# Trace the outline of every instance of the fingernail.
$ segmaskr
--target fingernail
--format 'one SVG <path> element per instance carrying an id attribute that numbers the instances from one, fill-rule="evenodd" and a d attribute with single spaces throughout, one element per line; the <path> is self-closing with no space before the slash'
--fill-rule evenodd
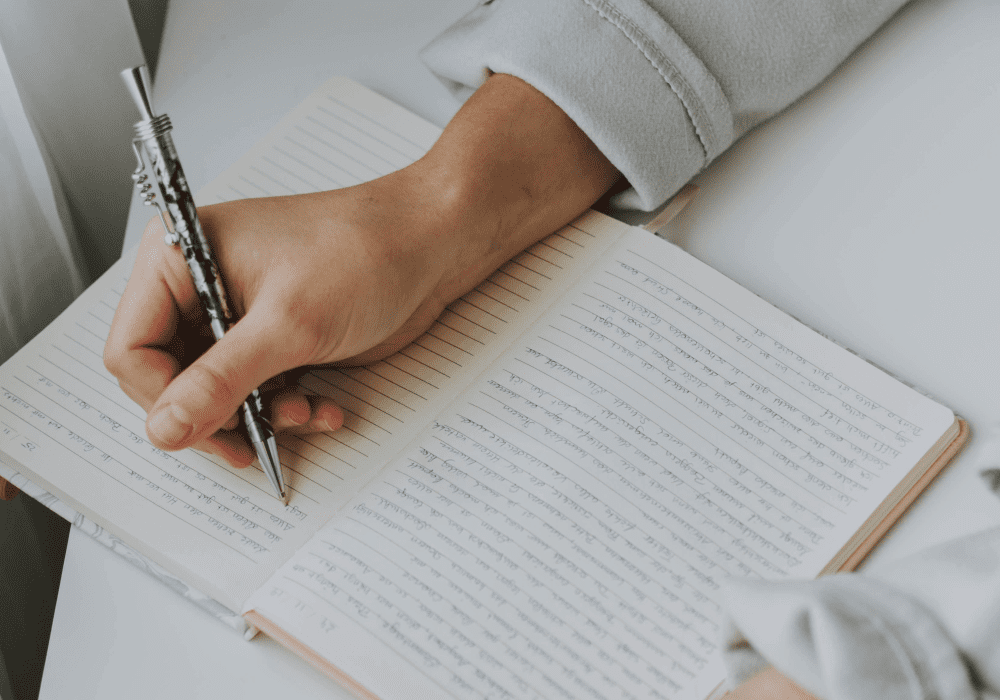
<path id="1" fill-rule="evenodd" d="M 331 431 L 337 430 L 340 426 L 341 421 L 339 420 L 339 416 L 328 411 L 323 414 L 322 419 L 326 426 L 326 430 Z"/>
<path id="2" fill-rule="evenodd" d="M 294 426 L 300 425 L 306 422 L 309 418 L 309 412 L 291 409 L 284 412 L 283 417 L 286 422 Z"/>
<path id="3" fill-rule="evenodd" d="M 155 411 L 147 420 L 147 432 L 155 439 L 164 445 L 169 446 L 178 445 L 188 438 L 194 431 L 194 425 L 189 421 L 175 405 L 170 404 Z"/>

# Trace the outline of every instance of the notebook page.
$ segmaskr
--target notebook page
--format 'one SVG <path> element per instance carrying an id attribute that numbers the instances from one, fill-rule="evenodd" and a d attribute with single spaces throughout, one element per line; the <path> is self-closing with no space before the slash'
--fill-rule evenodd
<path id="1" fill-rule="evenodd" d="M 267 135 L 259 141 L 242 157 L 196 195 L 198 206 L 238 199 L 308 193 L 355 185 L 390 173 L 415 161 L 427 151 L 441 133 L 440 129 L 396 104 L 344 77 L 334 77 L 318 88 L 298 106 L 283 117 Z"/>
<path id="2" fill-rule="evenodd" d="M 285 438 L 282 444 L 282 457 L 292 490 L 305 481 L 326 492 L 325 499 L 337 508 L 393 457 L 506 346 L 505 338 L 517 338 L 544 308 L 536 305 L 557 289 L 565 289 L 610 245 L 622 229 L 613 221 L 593 212 L 508 261 L 479 287 L 450 305 L 427 333 L 389 359 L 365 367 L 313 371 L 299 382 L 306 390 L 333 398 L 345 411 L 344 427 L 335 433 Z M 277 196 L 351 185 L 388 173 L 420 157 L 432 144 L 441 130 L 347 78 L 337 77 L 318 89 L 249 152 L 198 195 L 203 204 L 245 197 Z"/>
<path id="3" fill-rule="evenodd" d="M 566 288 L 614 239 L 604 218 L 594 214 L 544 240 L 496 272 L 481 286 L 453 304 L 429 332 L 401 353 L 369 368 L 316 372 L 303 381 L 309 389 L 333 396 L 348 412 L 344 428 L 332 434 L 284 438 L 278 448 L 291 498 L 287 508 L 278 503 L 259 467 L 238 471 L 198 452 L 168 453 L 156 449 L 145 439 L 144 414 L 120 389 L 102 365 L 103 346 L 132 262 L 120 261 L 47 329 L 0 370 L 0 449 L 37 483 L 120 536 L 139 551 L 234 610 L 259 585 L 422 428 L 434 413 L 449 401 L 504 348 L 504 338 L 514 338 L 543 310 L 531 303 L 552 298 L 554 289 Z M 369 179 L 414 160 L 431 144 L 439 130 L 353 82 L 336 78 L 320 88 L 247 155 L 197 196 L 200 203 L 250 196 L 310 191 Z"/>
<path id="4" fill-rule="evenodd" d="M 385 700 L 401 697 L 637 697 L 704 698 L 723 677 L 716 646 L 720 612 L 714 596 L 722 576 L 814 577 L 907 472 L 953 424 L 953 414 L 836 346 L 678 249 L 637 231 L 609 253 L 599 270 L 566 295 L 373 484 L 370 492 L 331 522 L 249 601 L 258 610 Z M 387 673 L 364 660 L 387 658 L 386 647 L 403 659 Z"/>
<path id="5" fill-rule="evenodd" d="M 324 522 L 328 514 L 312 500 L 303 497 L 285 507 L 274 498 L 266 478 L 257 467 L 235 471 L 217 458 L 192 451 L 171 454 L 154 448 L 145 437 L 144 412 L 122 392 L 114 378 L 103 367 L 102 354 L 113 313 L 125 287 L 132 260 L 121 259 L 56 320 L 0 368 L 0 449 L 28 478 L 126 541 L 129 545 L 228 607 L 239 607 L 240 576 L 259 577 L 285 559 Z"/>

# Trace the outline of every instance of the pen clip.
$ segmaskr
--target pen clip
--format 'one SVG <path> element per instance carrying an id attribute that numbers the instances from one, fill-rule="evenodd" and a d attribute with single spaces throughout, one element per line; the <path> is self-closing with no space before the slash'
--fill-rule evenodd
<path id="1" fill-rule="evenodd" d="M 134 139 L 131 144 L 137 159 L 137 166 L 131 177 L 143 198 L 143 205 L 156 207 L 160 218 L 163 224 L 165 232 L 164 240 L 167 245 L 172 246 L 179 245 L 179 236 L 168 224 L 163 208 L 156 199 L 156 192 L 152 191 L 153 187 L 149 181 L 149 176 L 146 172 L 146 167 L 142 155 L 141 139 Z"/>

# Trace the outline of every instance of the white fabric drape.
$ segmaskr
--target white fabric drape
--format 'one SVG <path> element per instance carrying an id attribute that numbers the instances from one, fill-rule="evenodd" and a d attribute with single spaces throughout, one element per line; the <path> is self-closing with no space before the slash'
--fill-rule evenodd
<path id="1" fill-rule="evenodd" d="M 2 46 L 0 46 L 0 361 L 5 360 L 46 325 L 84 289 L 84 279 L 78 249 L 64 196 L 58 182 L 54 180 L 42 142 L 38 138 L 24 109 Z"/>

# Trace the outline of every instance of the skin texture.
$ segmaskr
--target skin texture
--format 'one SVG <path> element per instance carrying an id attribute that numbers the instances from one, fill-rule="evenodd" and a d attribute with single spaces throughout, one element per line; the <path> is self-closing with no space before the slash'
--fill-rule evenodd
<path id="1" fill-rule="evenodd" d="M 105 350 L 105 363 L 127 394 L 148 412 L 146 430 L 154 446 L 171 450 L 193 447 L 220 455 L 236 467 L 251 464 L 255 454 L 236 431 L 235 411 L 253 388 L 264 385 L 276 430 L 301 432 L 334 430 L 342 424 L 342 412 L 332 401 L 308 397 L 288 387 L 297 368 L 333 363 L 366 364 L 393 353 L 421 334 L 451 301 L 468 291 L 515 254 L 575 218 L 614 184 L 620 175 L 575 124 L 549 99 L 516 77 L 493 74 L 459 112 L 427 155 L 412 165 L 380 179 L 349 188 L 305 195 L 244 200 L 199 208 L 199 214 L 239 320 L 220 342 L 212 345 L 181 252 L 163 245 L 162 225 L 156 218 L 147 226 L 132 275 L 116 313 Z"/>
<path id="2" fill-rule="evenodd" d="M 146 431 L 154 446 L 172 451 L 191 447 L 221 456 L 235 467 L 249 466 L 256 454 L 237 431 L 236 410 L 253 388 L 263 386 L 277 432 L 314 432 L 338 429 L 344 416 L 332 400 L 307 396 L 293 388 L 295 376 L 304 367 L 328 364 L 366 364 L 390 355 L 423 333 L 450 302 L 472 289 L 509 258 L 574 219 L 617 182 L 621 175 L 574 123 L 544 95 L 515 77 L 496 73 L 465 104 L 427 155 L 407 168 L 355 187 L 304 195 L 243 200 L 199 208 L 199 215 L 239 320 L 220 342 L 213 344 L 180 250 L 164 246 L 162 225 L 157 217 L 146 227 L 134 270 L 118 307 L 105 348 L 104 362 L 126 393 L 148 413 Z M 740 700 L 806 700 L 813 698 L 772 669 L 759 674 L 728 696 Z"/>
<path id="3" fill-rule="evenodd" d="M 727 700 L 818 700 L 813 696 L 781 674 L 774 667 L 770 667 L 752 677 L 725 696 Z"/>

